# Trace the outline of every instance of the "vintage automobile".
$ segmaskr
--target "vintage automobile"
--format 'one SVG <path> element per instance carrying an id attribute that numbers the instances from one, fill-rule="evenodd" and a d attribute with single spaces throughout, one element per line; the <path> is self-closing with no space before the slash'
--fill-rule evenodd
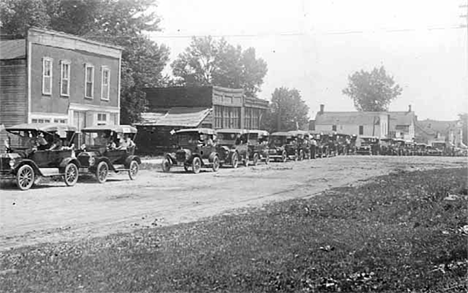
<path id="1" fill-rule="evenodd" d="M 255 167 L 260 160 L 268 164 L 270 159 L 269 156 L 268 144 L 269 138 L 269 133 L 264 130 L 248 130 L 247 135 L 248 136 L 247 141 L 249 149 L 249 158 Z"/>
<path id="2" fill-rule="evenodd" d="M 362 136 L 358 136 L 356 143 L 356 154 L 373 155 L 379 155 L 379 140 L 377 137 L 373 136 L 364 136 L 360 135 Z"/>
<path id="3" fill-rule="evenodd" d="M 449 142 L 445 141 L 433 141 L 432 143 L 431 141 L 432 148 L 433 147 L 438 150 L 439 155 L 449 156 L 453 156 L 455 152 L 455 146 Z"/>
<path id="4" fill-rule="evenodd" d="M 276 132 L 271 134 L 269 144 L 269 156 L 271 160 L 285 162 L 288 160 L 298 160 L 298 151 L 297 144 L 294 138 L 291 133 L 287 132 Z"/>
<path id="5" fill-rule="evenodd" d="M 401 156 L 405 155 L 405 140 L 401 139 L 394 139 L 393 141 L 394 151 L 395 155 Z"/>
<path id="6" fill-rule="evenodd" d="M 415 148 L 415 155 L 422 156 L 426 155 L 427 149 L 426 151 L 427 147 L 427 144 L 423 143 L 416 143 Z"/>
<path id="7" fill-rule="evenodd" d="M 94 174 L 99 183 L 104 183 L 107 179 L 110 170 L 116 173 L 127 172 L 130 179 L 134 180 L 138 173 L 141 160 L 138 156 L 134 154 L 136 146 L 134 145 L 125 146 L 118 140 L 127 139 L 134 140 L 137 133 L 137 129 L 128 125 L 96 125 L 82 129 L 82 141 L 81 150 L 77 152 L 77 157 L 80 163 L 80 173 Z"/>
<path id="8" fill-rule="evenodd" d="M 238 168 L 238 163 L 241 162 L 246 166 L 249 166 L 250 150 L 248 143 L 248 134 L 247 130 L 239 129 L 216 129 L 217 143 L 217 150 L 220 157 L 221 166 L 226 165 L 224 164 L 230 165 L 234 168 Z"/>
<path id="9" fill-rule="evenodd" d="M 350 150 L 351 138 L 351 136 L 347 134 L 341 133 L 336 133 L 336 141 L 335 139 L 336 147 L 335 146 L 337 155 L 348 155 Z"/>
<path id="10" fill-rule="evenodd" d="M 395 149 L 394 142 L 393 138 L 381 138 L 379 142 L 380 148 L 380 154 L 383 155 L 396 155 Z"/>
<path id="11" fill-rule="evenodd" d="M 306 131 L 298 130 L 294 130 L 296 131 L 289 131 L 297 143 L 298 160 L 309 159 L 311 158 L 311 150 L 310 133 Z"/>
<path id="12" fill-rule="evenodd" d="M 213 129 L 203 128 L 180 129 L 173 134 L 177 136 L 177 144 L 175 153 L 165 153 L 162 163 L 162 168 L 163 172 L 169 172 L 173 166 L 182 166 L 187 172 L 192 169 L 193 173 L 198 174 L 202 168 L 211 168 L 214 172 L 218 171 L 220 164 L 220 160 L 216 145 L 215 132 Z"/>
<path id="13" fill-rule="evenodd" d="M 39 177 L 62 177 L 67 186 L 72 186 L 76 184 L 79 176 L 79 163 L 76 157 L 73 144 L 76 128 L 72 126 L 61 124 L 36 124 L 22 124 L 6 128 L 7 132 L 13 135 L 13 137 L 9 135 L 6 144 L 6 152 L 0 154 L 0 178 L 15 178 L 18 188 L 22 190 L 27 190 L 31 188 Z M 40 139 L 43 143 L 38 143 Z"/>

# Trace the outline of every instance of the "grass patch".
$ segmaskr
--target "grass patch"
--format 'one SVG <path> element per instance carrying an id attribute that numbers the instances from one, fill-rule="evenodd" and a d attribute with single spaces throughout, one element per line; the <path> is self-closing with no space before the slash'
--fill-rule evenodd
<path id="1" fill-rule="evenodd" d="M 376 178 L 374 182 L 356 188 L 335 188 L 320 196 L 305 200 L 293 200 L 269 205 L 247 214 L 223 216 L 194 223 L 145 230 L 84 241 L 49 244 L 12 250 L 1 254 L 0 288 L 6 292 L 54 292 L 153 292 L 157 291 L 188 292 L 226 291 L 233 292 L 466 292 L 467 263 L 467 168 L 410 172 L 401 172 Z"/>

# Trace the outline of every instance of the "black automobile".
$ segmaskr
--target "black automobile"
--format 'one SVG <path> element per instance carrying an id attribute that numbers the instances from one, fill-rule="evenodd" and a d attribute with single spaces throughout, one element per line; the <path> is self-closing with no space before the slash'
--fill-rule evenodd
<path id="1" fill-rule="evenodd" d="M 42 124 L 35 123 L 31 124 L 22 124 L 5 128 L 9 135 L 5 143 L 6 151 L 0 154 L 0 179 L 14 178 L 19 189 L 23 190 L 27 190 L 31 188 L 39 177 L 62 177 L 66 186 L 72 186 L 76 184 L 79 174 L 79 163 L 75 155 L 73 142 L 76 130 L 73 126 L 61 124 Z"/>
<path id="2" fill-rule="evenodd" d="M 94 174 L 99 183 L 104 183 L 107 179 L 109 171 L 117 173 L 127 172 L 130 179 L 134 180 L 138 173 L 141 162 L 140 157 L 134 154 L 136 147 L 133 142 L 137 133 L 137 129 L 128 125 L 97 125 L 82 129 L 82 143 L 81 150 L 78 152 L 77 157 L 80 163 L 80 173 Z"/>

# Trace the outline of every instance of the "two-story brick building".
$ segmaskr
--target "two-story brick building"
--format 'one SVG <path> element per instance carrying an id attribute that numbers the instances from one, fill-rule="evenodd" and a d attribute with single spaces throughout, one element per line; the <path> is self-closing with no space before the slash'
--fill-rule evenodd
<path id="1" fill-rule="evenodd" d="M 7 126 L 23 123 L 67 123 L 82 128 L 86 126 L 97 124 L 119 124 L 120 116 L 120 82 L 121 48 L 89 40 L 63 33 L 32 28 L 24 39 L 0 39 L 0 125 Z"/>

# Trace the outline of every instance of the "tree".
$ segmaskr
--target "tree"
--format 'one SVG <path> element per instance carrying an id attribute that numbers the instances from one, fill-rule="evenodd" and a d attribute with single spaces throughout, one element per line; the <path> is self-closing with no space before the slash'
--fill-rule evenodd
<path id="1" fill-rule="evenodd" d="M 145 112 L 146 104 L 145 94 L 142 89 L 146 87 L 161 86 L 165 81 L 161 73 L 169 59 L 169 50 L 166 46 L 157 44 L 146 37 L 145 31 L 159 31 L 159 18 L 154 13 L 147 13 L 148 9 L 153 6 L 154 0 L 8 0 L 2 3 L 0 14 L 2 21 L 1 27 L 3 34 L 17 34 L 24 35 L 29 27 L 33 25 L 38 27 L 51 29 L 81 36 L 90 39 L 123 47 L 121 73 L 121 123 L 130 124 L 139 120 L 141 112 Z M 35 21 L 39 12 L 46 13 L 42 22 Z M 19 9 L 23 7 L 29 7 L 32 1 L 37 9 Z"/>
<path id="2" fill-rule="evenodd" d="M 303 125 L 308 125 L 309 120 L 308 115 L 309 108 L 305 102 L 302 99 L 299 91 L 295 89 L 290 89 L 283 87 L 275 89 L 272 95 L 272 98 L 265 122 L 266 123 L 265 128 L 272 132 L 277 131 L 299 130 Z"/>
<path id="3" fill-rule="evenodd" d="M 179 84 L 188 85 L 211 85 L 235 88 L 243 88 L 246 94 L 250 96 L 255 96 L 260 91 L 260 87 L 267 72 L 267 64 L 262 58 L 256 58 L 255 49 L 251 47 L 244 51 L 240 46 L 234 46 L 228 43 L 224 38 L 218 41 L 209 36 L 205 37 L 194 37 L 190 45 L 178 57 L 171 65 L 176 80 Z"/>
<path id="4" fill-rule="evenodd" d="M 343 94 L 348 95 L 352 100 L 353 98 L 355 108 L 359 111 L 387 111 L 389 103 L 401 94 L 402 90 L 400 86 L 396 84 L 392 76 L 388 76 L 383 66 L 378 69 L 374 68 L 370 73 L 363 70 L 359 71 L 348 77 L 348 87 L 343 90 Z"/>
<path id="5" fill-rule="evenodd" d="M 462 128 L 462 140 L 463 144 L 468 145 L 468 113 L 462 113 L 458 115 L 461 122 Z"/>

